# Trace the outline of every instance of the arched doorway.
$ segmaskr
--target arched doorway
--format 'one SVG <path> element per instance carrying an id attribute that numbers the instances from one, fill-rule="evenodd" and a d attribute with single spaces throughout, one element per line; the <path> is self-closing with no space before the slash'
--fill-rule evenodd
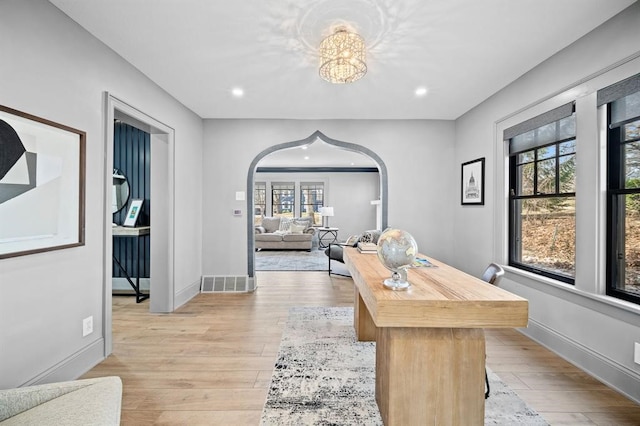
<path id="1" fill-rule="evenodd" d="M 319 140 L 338 148 L 360 153 L 372 159 L 376 164 L 379 170 L 380 180 L 381 222 L 381 228 L 386 229 L 388 220 L 388 178 L 386 166 L 383 161 L 376 153 L 365 147 L 352 143 L 336 140 L 328 137 L 318 130 L 307 138 L 275 145 L 264 150 L 255 157 L 250 166 L 247 177 L 247 212 L 254 212 L 254 199 L 253 201 L 255 172 L 258 164 L 264 157 L 280 150 L 298 147 L 311 144 Z M 253 237 L 254 229 L 253 214 L 247 214 L 247 264 L 247 268 L 248 274 L 251 278 L 255 276 L 255 242 Z"/>

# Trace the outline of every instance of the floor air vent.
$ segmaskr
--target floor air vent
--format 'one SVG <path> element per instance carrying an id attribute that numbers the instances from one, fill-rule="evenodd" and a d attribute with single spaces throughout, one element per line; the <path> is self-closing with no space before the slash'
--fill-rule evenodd
<path id="1" fill-rule="evenodd" d="M 255 289 L 252 283 L 248 276 L 203 276 L 201 282 L 201 293 L 235 292 L 247 292 L 252 291 Z"/>

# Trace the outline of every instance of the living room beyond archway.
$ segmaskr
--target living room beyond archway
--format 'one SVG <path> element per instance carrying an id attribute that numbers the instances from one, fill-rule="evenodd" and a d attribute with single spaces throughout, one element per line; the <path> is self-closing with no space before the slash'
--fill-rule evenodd
<path id="1" fill-rule="evenodd" d="M 378 226 L 383 229 L 387 227 L 388 201 L 387 203 L 388 181 L 386 166 L 383 161 L 376 153 L 365 147 L 359 145 L 329 138 L 320 131 L 316 131 L 307 138 L 275 145 L 264 150 L 254 158 L 249 169 L 247 179 L 247 212 L 255 212 L 254 193 L 257 172 L 260 167 L 261 160 L 275 153 L 281 153 L 286 150 L 290 151 L 294 148 L 302 148 L 309 147 L 316 142 L 339 150 L 352 152 L 371 160 L 375 167 L 370 168 L 377 173 L 379 178 L 377 192 L 374 198 L 380 200 Z M 254 214 L 247 214 L 247 268 L 249 277 L 254 277 L 256 269 L 256 260 L 255 256 L 256 246 L 254 235 Z M 288 171 L 302 171 L 306 168 L 299 167 L 291 168 L 290 166 Z"/>

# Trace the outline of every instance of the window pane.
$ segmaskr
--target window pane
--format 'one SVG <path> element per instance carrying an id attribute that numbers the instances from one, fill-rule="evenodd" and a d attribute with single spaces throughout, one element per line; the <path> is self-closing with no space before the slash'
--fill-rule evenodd
<path id="1" fill-rule="evenodd" d="M 515 200 L 515 215 L 514 220 L 516 229 L 512 240 L 514 260 L 521 264 L 553 273 L 570 277 L 575 277 L 575 197 L 556 197 L 550 198 L 519 200 Z"/>
<path id="2" fill-rule="evenodd" d="M 571 153 L 575 153 L 576 143 L 575 139 L 573 140 L 567 141 L 560 144 L 559 150 L 559 154 L 562 155 Z"/>
<path id="3" fill-rule="evenodd" d="M 518 159 L 517 157 L 518 164 L 520 164 L 528 162 L 532 162 L 534 159 L 534 152 L 533 150 L 518 154 Z"/>
<path id="4" fill-rule="evenodd" d="M 619 227 L 618 246 L 617 252 L 618 266 L 618 282 L 613 284 L 617 289 L 640 297 L 640 194 L 626 194 L 619 197 L 621 205 L 618 206 L 617 222 Z"/>
<path id="5" fill-rule="evenodd" d="M 254 185 L 254 224 L 260 224 L 262 220 L 262 216 L 266 213 L 266 184 L 263 182 L 256 182 Z"/>
<path id="6" fill-rule="evenodd" d="M 556 194 L 556 158 L 551 159 L 538 162 L 537 171 L 537 187 L 538 193 L 543 194 Z"/>
<path id="7" fill-rule="evenodd" d="M 294 201 L 295 183 L 278 183 L 276 184 L 272 184 L 272 215 L 276 216 L 293 217 L 294 211 Z"/>
<path id="8" fill-rule="evenodd" d="M 640 142 L 631 142 L 623 145 L 623 158 L 625 158 L 625 169 L 624 174 L 625 184 L 625 188 L 640 188 Z"/>
<path id="9" fill-rule="evenodd" d="M 624 126 L 624 140 L 627 141 L 635 140 L 640 138 L 640 120 L 629 123 Z"/>
<path id="10" fill-rule="evenodd" d="M 323 191 L 324 185 L 321 183 L 301 183 L 301 196 L 300 200 L 301 204 L 300 208 L 301 216 L 309 216 L 313 218 L 313 224 L 320 224 L 322 218 L 319 212 L 321 207 L 324 205 L 324 189 Z"/>
<path id="11" fill-rule="evenodd" d="M 566 155 L 559 158 L 560 163 L 559 172 L 560 173 L 559 180 L 560 186 L 559 193 L 571 193 L 575 192 L 575 167 L 576 163 L 575 154 L 570 155 Z"/>
<path id="12" fill-rule="evenodd" d="M 538 159 L 540 160 L 555 157 L 556 153 L 556 146 L 555 144 L 553 145 L 544 147 L 537 150 L 538 152 Z"/>
<path id="13" fill-rule="evenodd" d="M 517 191 L 517 195 L 534 195 L 534 163 L 529 163 L 517 167 L 517 180 L 516 185 Z"/>

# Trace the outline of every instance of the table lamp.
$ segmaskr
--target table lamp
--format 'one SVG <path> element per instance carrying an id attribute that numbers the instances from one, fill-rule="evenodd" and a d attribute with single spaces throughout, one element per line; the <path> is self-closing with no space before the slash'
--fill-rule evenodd
<path id="1" fill-rule="evenodd" d="M 329 228 L 329 217 L 335 216 L 334 215 L 334 211 L 333 207 L 322 207 L 320 212 L 323 217 L 324 222 L 324 226 L 325 228 Z"/>

